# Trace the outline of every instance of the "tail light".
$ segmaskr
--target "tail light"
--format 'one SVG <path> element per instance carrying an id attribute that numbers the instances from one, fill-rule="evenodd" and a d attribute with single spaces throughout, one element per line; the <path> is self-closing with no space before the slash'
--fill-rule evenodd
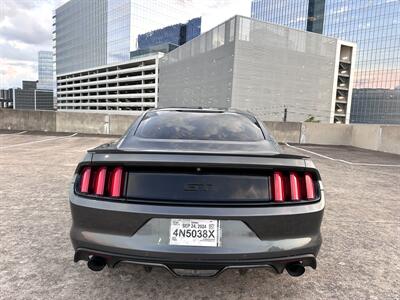
<path id="1" fill-rule="evenodd" d="M 104 194 L 105 188 L 105 183 L 107 168 L 105 167 L 100 167 L 97 171 L 94 180 L 94 194 L 100 196 L 101 196 Z"/>
<path id="2" fill-rule="evenodd" d="M 122 196 L 122 192 L 124 179 L 124 171 L 121 166 L 111 167 L 101 166 L 99 167 L 84 167 L 81 172 L 78 178 L 79 182 L 78 187 L 78 191 L 85 194 L 97 196 L 109 197 L 118 198 Z"/>
<path id="3" fill-rule="evenodd" d="M 87 193 L 89 192 L 89 188 L 91 172 L 91 168 L 89 167 L 85 167 L 83 170 L 81 178 L 80 187 L 80 191 L 83 193 Z"/>
<path id="4" fill-rule="evenodd" d="M 305 179 L 306 191 L 306 195 L 307 199 L 314 199 L 315 197 L 315 191 L 314 182 L 311 174 L 309 173 L 305 173 Z"/>
<path id="5" fill-rule="evenodd" d="M 121 195 L 122 183 L 123 175 L 123 171 L 122 167 L 115 167 L 111 172 L 109 183 L 109 193 L 111 197 L 120 197 Z"/>
<path id="6" fill-rule="evenodd" d="M 304 172 L 306 173 L 292 171 L 287 174 L 283 172 L 279 171 L 274 171 L 272 178 L 272 196 L 274 202 L 294 201 L 307 200 L 314 200 L 317 198 L 316 187 L 314 180 L 315 176 L 309 172 Z"/>
<path id="7" fill-rule="evenodd" d="M 290 186 L 291 196 L 291 200 L 296 201 L 297 201 L 301 199 L 301 192 L 300 179 L 299 175 L 295 172 L 290 172 Z"/>
<path id="8" fill-rule="evenodd" d="M 275 172 L 274 175 L 274 201 L 277 202 L 283 202 L 285 199 L 285 191 L 284 180 L 283 176 L 281 172 Z"/>

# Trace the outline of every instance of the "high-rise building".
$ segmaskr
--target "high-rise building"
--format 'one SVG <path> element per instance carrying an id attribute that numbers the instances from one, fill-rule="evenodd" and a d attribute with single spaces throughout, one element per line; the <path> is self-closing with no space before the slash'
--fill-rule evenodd
<path id="1" fill-rule="evenodd" d="M 71 0 L 55 10 L 54 23 L 56 66 L 56 73 L 57 75 L 87 68 L 90 68 L 111 63 L 124 61 L 129 59 L 130 43 L 130 36 L 131 0 L 120 0 L 116 1 L 110 0 L 82 1 L 78 0 Z"/>
<path id="2" fill-rule="evenodd" d="M 172 25 L 162 28 L 151 31 L 138 35 L 137 42 L 137 50 L 131 52 L 130 55 L 131 58 L 142 55 L 150 53 L 156 53 L 158 52 L 167 53 L 200 35 L 201 31 L 201 18 L 195 18 L 190 20 L 186 23 L 181 23 Z"/>
<path id="3" fill-rule="evenodd" d="M 13 93 L 14 89 L 10 88 L 11 89 L 0 89 L 0 108 L 12 108 L 13 106 Z"/>
<path id="4" fill-rule="evenodd" d="M 159 77 L 159 107 L 175 107 L 179 106 L 192 107 L 237 108 L 251 111 L 265 120 L 280 121 L 286 116 L 287 121 L 317 120 L 326 123 L 348 123 L 351 103 L 347 96 L 351 96 L 353 75 L 350 68 L 355 59 L 353 55 L 355 44 L 317 34 L 293 29 L 286 27 L 240 16 L 236 16 L 170 52 L 160 59 Z"/>
<path id="5" fill-rule="evenodd" d="M 37 87 L 38 89 L 49 90 L 53 90 L 53 53 L 50 51 L 39 51 L 38 54 L 38 80 Z"/>
<path id="6" fill-rule="evenodd" d="M 351 114 L 350 121 L 356 123 L 385 123 L 400 124 L 400 94 L 394 91 L 396 87 L 400 85 L 400 1 L 386 0 L 376 0 L 372 1 L 360 0 L 253 0 L 251 10 L 252 17 L 262 20 L 287 26 L 298 29 L 311 31 L 357 43 L 357 61 L 355 67 L 355 72 Z"/>
<path id="7" fill-rule="evenodd" d="M 183 24 L 181 23 L 169 26 L 142 34 L 138 34 L 138 49 L 144 49 L 162 44 L 166 44 L 183 45 L 183 44 L 201 34 L 201 18 L 195 18 Z"/>
<path id="8" fill-rule="evenodd" d="M 14 109 L 35 110 L 54 110 L 53 94 L 53 90 L 43 90 L 37 88 L 37 81 L 22 81 L 22 89 L 20 88 L 12 89 L 11 95 Z"/>

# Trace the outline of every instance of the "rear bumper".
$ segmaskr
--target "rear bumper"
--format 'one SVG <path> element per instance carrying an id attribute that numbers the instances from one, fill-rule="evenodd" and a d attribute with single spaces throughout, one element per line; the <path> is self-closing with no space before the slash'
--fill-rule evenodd
<path id="1" fill-rule="evenodd" d="M 91 256 L 99 256 L 104 258 L 108 267 L 113 268 L 122 263 L 126 263 L 154 267 L 159 267 L 165 269 L 173 275 L 178 277 L 182 276 L 176 270 L 180 269 L 197 270 L 212 270 L 214 271 L 211 276 L 207 274 L 207 277 L 214 277 L 219 275 L 229 269 L 267 268 L 272 268 L 276 273 L 281 274 L 287 264 L 299 262 L 305 267 L 311 267 L 315 270 L 317 265 L 316 258 L 313 254 L 295 256 L 278 258 L 251 260 L 222 260 L 214 261 L 202 260 L 201 262 L 191 261 L 173 261 L 149 257 L 138 257 L 98 251 L 97 250 L 80 248 L 76 250 L 74 257 L 74 262 L 77 262 L 81 260 L 88 261 Z"/>
<path id="2" fill-rule="evenodd" d="M 92 200 L 78 196 L 71 191 L 70 202 L 73 222 L 71 230 L 71 238 L 75 253 L 75 261 L 88 260 L 90 255 L 101 256 L 106 259 L 108 266 L 112 267 L 121 262 L 163 267 L 175 274 L 172 270 L 176 268 L 189 269 L 218 269 L 218 273 L 231 268 L 271 267 L 280 274 L 288 263 L 301 261 L 304 266 L 316 267 L 316 258 L 322 242 L 320 229 L 324 208 L 324 195 L 321 191 L 321 201 L 312 204 L 271 207 L 194 207 L 122 203 Z M 173 246 L 169 245 L 169 228 L 168 223 L 170 218 L 211 219 L 221 220 L 222 230 L 222 247 L 205 247 Z"/>

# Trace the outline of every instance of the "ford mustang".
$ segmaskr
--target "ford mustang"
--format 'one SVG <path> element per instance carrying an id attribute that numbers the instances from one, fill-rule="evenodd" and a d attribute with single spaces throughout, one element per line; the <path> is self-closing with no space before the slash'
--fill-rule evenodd
<path id="1" fill-rule="evenodd" d="M 112 268 L 121 263 L 142 264 L 148 273 L 154 267 L 163 267 L 176 276 L 215 276 L 228 269 L 238 269 L 242 275 L 250 268 L 268 267 L 280 274 L 285 270 L 292 276 L 301 276 L 307 267 L 316 268 L 316 258 L 322 242 L 320 230 L 324 207 L 324 194 L 319 172 L 308 157 L 284 153 L 269 132 L 257 118 L 249 113 L 235 110 L 172 108 L 148 110 L 136 120 L 119 140 L 91 149 L 77 166 L 70 189 L 70 204 L 73 222 L 70 234 L 75 253 L 74 262 L 85 260 L 92 271 L 100 271 L 106 266 Z"/>

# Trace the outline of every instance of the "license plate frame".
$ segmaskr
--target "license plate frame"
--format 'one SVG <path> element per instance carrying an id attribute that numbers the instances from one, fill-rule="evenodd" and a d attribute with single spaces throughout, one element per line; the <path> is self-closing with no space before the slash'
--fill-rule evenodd
<path id="1" fill-rule="evenodd" d="M 170 219 L 170 225 L 169 244 L 176 246 L 185 246 L 208 247 L 219 247 L 221 238 L 221 229 L 219 220 L 201 219 Z"/>

